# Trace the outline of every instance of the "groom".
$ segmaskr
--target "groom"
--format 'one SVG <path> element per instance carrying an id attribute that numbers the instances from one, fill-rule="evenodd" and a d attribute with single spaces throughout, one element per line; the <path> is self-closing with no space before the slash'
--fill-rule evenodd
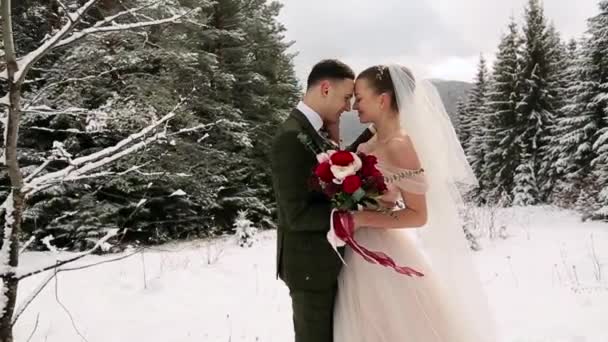
<path id="1" fill-rule="evenodd" d="M 277 274 L 289 288 L 292 304 L 296 342 L 331 342 L 333 338 L 333 310 L 337 287 L 337 278 L 341 268 L 341 261 L 325 238 L 330 226 L 331 203 L 322 193 L 311 191 L 308 185 L 313 169 L 317 162 L 315 154 L 297 137 L 302 134 L 319 150 L 336 149 L 335 142 L 339 141 L 339 121 L 342 113 L 351 109 L 355 75 L 351 68 L 338 60 L 324 60 L 314 66 L 308 78 L 306 94 L 303 99 L 278 129 L 273 144 L 271 153 L 273 185 L 277 202 L 278 214 L 277 259 Z M 347 150 L 354 151 L 359 144 L 370 139 L 373 134 L 369 128 Z"/>

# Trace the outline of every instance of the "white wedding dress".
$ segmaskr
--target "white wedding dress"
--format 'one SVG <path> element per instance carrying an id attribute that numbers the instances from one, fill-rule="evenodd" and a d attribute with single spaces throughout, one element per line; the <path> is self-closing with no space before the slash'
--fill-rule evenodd
<path id="1" fill-rule="evenodd" d="M 419 240 L 415 229 L 386 229 L 362 228 L 356 231 L 355 239 L 362 245 L 373 251 L 381 251 L 389 255 L 399 265 L 411 267 L 423 273 L 425 277 L 410 277 L 397 273 L 392 269 L 365 261 L 362 257 L 346 246 L 345 264 L 339 277 L 334 319 L 334 342 L 496 342 L 487 327 L 478 326 L 487 317 L 477 320 L 473 316 L 477 313 L 468 311 L 467 303 L 460 300 L 459 293 L 452 291 L 447 279 L 436 273 Z M 383 198 L 390 201 L 401 198 L 400 191 L 422 194 L 429 191 L 425 173 L 388 184 L 389 191 Z M 400 170 L 387 164 L 383 155 L 383 146 L 374 138 L 367 143 L 360 145 L 359 151 L 376 155 L 379 169 L 384 175 L 399 174 Z M 418 229 L 435 229 L 432 225 L 432 218 L 426 226 Z M 441 213 L 429 212 L 429 215 L 441 215 Z"/>

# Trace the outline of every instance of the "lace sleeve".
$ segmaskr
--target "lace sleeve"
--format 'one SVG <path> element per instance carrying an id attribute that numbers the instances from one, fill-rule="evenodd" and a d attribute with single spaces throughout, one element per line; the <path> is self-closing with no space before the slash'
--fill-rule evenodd
<path id="1" fill-rule="evenodd" d="M 395 187 L 402 191 L 417 194 L 425 194 L 428 189 L 427 179 L 423 169 L 414 170 L 393 168 L 385 168 L 384 166 L 383 171 L 386 183 Z"/>

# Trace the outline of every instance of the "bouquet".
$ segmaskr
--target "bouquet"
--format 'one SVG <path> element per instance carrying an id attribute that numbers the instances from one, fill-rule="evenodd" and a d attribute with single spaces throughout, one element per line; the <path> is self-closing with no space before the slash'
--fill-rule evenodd
<path id="1" fill-rule="evenodd" d="M 399 266 L 387 255 L 381 252 L 371 251 L 359 244 L 354 238 L 354 222 L 349 211 L 362 209 L 383 210 L 382 206 L 379 205 L 378 198 L 388 191 L 384 176 L 377 168 L 377 158 L 371 154 L 355 153 L 339 150 L 330 150 L 317 154 L 318 163 L 314 168 L 313 176 L 311 180 L 313 186 L 324 193 L 332 201 L 331 227 L 327 237 L 329 242 L 336 251 L 338 246 L 349 245 L 354 251 L 362 256 L 366 261 L 393 268 L 397 272 L 410 276 L 423 276 L 423 274 L 409 267 Z"/>
<path id="2" fill-rule="evenodd" d="M 368 208 L 380 208 L 376 199 L 387 191 L 387 187 L 382 173 L 376 168 L 377 160 L 375 156 L 361 153 L 353 153 L 346 151 L 330 150 L 317 155 L 318 164 L 315 167 L 313 181 L 314 186 L 319 186 L 324 194 L 331 199 L 332 207 L 339 210 L 353 210 L 357 209 L 361 206 Z"/>

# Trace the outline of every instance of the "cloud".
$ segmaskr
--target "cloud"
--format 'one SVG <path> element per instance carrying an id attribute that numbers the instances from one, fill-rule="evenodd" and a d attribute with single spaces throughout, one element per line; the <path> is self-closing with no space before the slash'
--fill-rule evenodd
<path id="1" fill-rule="evenodd" d="M 339 58 L 350 64 L 357 72 L 368 66 L 388 62 L 398 62 L 417 67 L 430 77 L 466 80 L 472 80 L 480 52 L 492 60 L 501 35 L 506 29 L 510 15 L 519 20 L 523 17 L 523 9 L 527 0 L 506 1 L 502 0 L 422 0 L 282 0 L 284 7 L 279 18 L 287 27 L 286 39 L 296 41 L 292 49 L 299 52 L 295 62 L 297 75 L 304 80 L 313 64 L 324 58 Z M 546 14 L 556 25 L 565 38 L 580 37 L 586 26 L 586 19 L 598 12 L 596 4 L 589 0 L 578 2 L 570 0 L 545 0 Z"/>

